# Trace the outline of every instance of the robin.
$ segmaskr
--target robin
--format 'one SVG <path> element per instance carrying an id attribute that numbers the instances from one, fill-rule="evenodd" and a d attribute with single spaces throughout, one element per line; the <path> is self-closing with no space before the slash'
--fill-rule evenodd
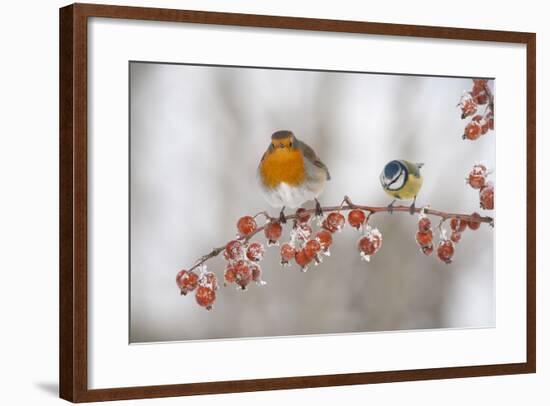
<path id="1" fill-rule="evenodd" d="M 316 214 L 320 216 L 322 212 L 320 204 L 317 198 L 323 191 L 326 183 L 331 178 L 327 166 L 321 161 L 312 148 L 302 141 L 298 140 L 292 131 L 282 130 L 272 134 L 271 141 L 258 166 L 258 174 L 262 192 L 266 200 L 272 207 L 281 208 L 280 215 L 280 221 L 286 223 L 284 213 L 285 207 L 296 208 L 308 201 L 314 200 L 316 204 Z"/>
<path id="2" fill-rule="evenodd" d="M 420 169 L 424 165 L 421 163 L 414 163 L 404 160 L 393 160 L 386 164 L 380 175 L 380 182 L 385 192 L 395 199 L 388 205 L 391 211 L 396 200 L 409 200 L 413 199 L 410 209 L 410 213 L 414 215 L 416 198 L 419 192 L 423 182 L 423 178 L 420 173 Z"/>

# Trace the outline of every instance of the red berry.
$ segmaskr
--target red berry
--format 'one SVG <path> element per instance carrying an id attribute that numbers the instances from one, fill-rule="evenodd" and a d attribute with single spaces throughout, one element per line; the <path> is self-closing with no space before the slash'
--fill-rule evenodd
<path id="1" fill-rule="evenodd" d="M 243 216 L 238 220 L 237 227 L 238 231 L 241 236 L 247 236 L 254 232 L 257 228 L 257 225 L 255 219 L 251 216 Z"/>
<path id="2" fill-rule="evenodd" d="M 480 122 L 482 120 L 482 116 L 480 115 L 475 115 L 471 120 L 476 122 Z"/>
<path id="3" fill-rule="evenodd" d="M 433 244 L 429 244 L 429 245 L 421 247 L 421 250 L 423 254 L 427 255 L 431 255 L 433 252 Z"/>
<path id="4" fill-rule="evenodd" d="M 258 282 L 262 282 L 261 276 L 262 272 L 261 267 L 257 264 L 252 264 L 248 266 L 251 268 L 252 279 L 253 281 Z"/>
<path id="5" fill-rule="evenodd" d="M 197 302 L 200 306 L 204 307 L 208 310 L 211 309 L 216 297 L 215 291 L 209 287 L 205 286 L 199 286 L 196 292 L 195 298 Z"/>
<path id="6" fill-rule="evenodd" d="M 452 258 L 454 254 L 454 245 L 452 241 L 450 240 L 445 240 L 440 242 L 437 252 L 439 259 L 448 264 L 452 262 Z"/>
<path id="7" fill-rule="evenodd" d="M 467 226 L 467 221 L 460 219 L 456 218 L 452 218 L 450 222 L 451 231 L 452 230 L 457 232 L 461 232 L 465 230 Z"/>
<path id="8" fill-rule="evenodd" d="M 461 118 L 463 119 L 476 113 L 477 109 L 477 105 L 471 96 L 472 95 L 468 95 L 464 97 L 463 98 L 460 104 L 460 105 L 462 112 Z"/>
<path id="9" fill-rule="evenodd" d="M 310 263 L 312 258 L 308 257 L 304 250 L 300 250 L 296 252 L 295 257 L 296 262 L 303 270 L 307 270 L 307 265 Z"/>
<path id="10" fill-rule="evenodd" d="M 322 223 L 322 228 L 327 231 L 331 233 L 333 233 L 337 231 L 338 230 L 327 222 L 327 219 L 324 219 Z"/>
<path id="11" fill-rule="evenodd" d="M 469 221 L 468 222 L 468 227 L 472 230 L 476 230 L 480 227 L 481 223 L 476 221 L 471 220 Z M 477 218 L 481 218 L 481 216 L 476 212 L 475 212 L 471 214 L 472 217 Z"/>
<path id="12" fill-rule="evenodd" d="M 205 286 L 210 288 L 214 290 L 218 289 L 217 277 L 216 276 L 213 272 L 204 272 L 206 273 L 202 274 L 199 280 L 199 286 Z"/>
<path id="13" fill-rule="evenodd" d="M 228 264 L 224 272 L 224 278 L 225 282 L 229 284 L 234 283 L 236 279 L 236 275 L 234 267 L 232 264 Z"/>
<path id="14" fill-rule="evenodd" d="M 487 93 L 486 92 L 482 92 L 475 96 L 474 97 L 474 101 L 479 105 L 483 105 L 489 102 L 489 97 Z"/>
<path id="15" fill-rule="evenodd" d="M 348 217 L 348 221 L 351 226 L 358 229 L 363 225 L 366 219 L 366 215 L 363 211 L 358 209 L 354 209 L 349 212 Z"/>
<path id="16" fill-rule="evenodd" d="M 264 233 L 265 235 L 268 240 L 268 245 L 273 245 L 277 243 L 277 242 L 280 238 L 282 234 L 282 227 L 280 223 L 278 222 L 270 222 L 265 226 Z"/>
<path id="17" fill-rule="evenodd" d="M 252 271 L 249 266 L 246 262 L 241 260 L 237 262 L 234 266 L 235 276 L 235 282 L 244 290 L 249 283 L 252 279 Z"/>
<path id="18" fill-rule="evenodd" d="M 382 238 L 381 234 L 377 233 L 371 233 L 359 239 L 358 244 L 358 248 L 361 253 L 367 256 L 373 255 L 380 249 L 382 242 Z"/>
<path id="19" fill-rule="evenodd" d="M 259 261 L 263 258 L 264 252 L 265 251 L 263 245 L 257 242 L 252 242 L 248 247 L 246 253 L 247 258 L 252 261 L 258 262 Z"/>
<path id="20" fill-rule="evenodd" d="M 475 140 L 479 138 L 481 134 L 481 128 L 480 124 L 474 121 L 471 122 L 466 125 L 465 130 L 463 138 L 471 140 Z"/>
<path id="21" fill-rule="evenodd" d="M 303 250 L 307 257 L 313 259 L 320 252 L 322 248 L 320 242 L 316 240 L 309 240 L 305 245 L 304 249 Z"/>
<path id="22" fill-rule="evenodd" d="M 468 175 L 467 182 L 472 188 L 476 189 L 480 189 L 485 185 L 485 181 L 487 174 L 487 169 L 484 165 L 480 164 L 475 164 L 472 169 Z"/>
<path id="23" fill-rule="evenodd" d="M 295 257 L 296 253 L 295 249 L 290 245 L 290 244 L 286 243 L 281 246 L 280 255 L 281 253 L 281 260 L 283 264 L 285 264 L 292 260 Z"/>
<path id="24" fill-rule="evenodd" d="M 227 243 L 226 248 L 224 253 L 224 257 L 229 261 L 232 261 L 241 259 L 244 255 L 244 248 L 241 242 L 237 240 L 234 240 Z"/>
<path id="25" fill-rule="evenodd" d="M 326 230 L 322 230 L 317 233 L 316 238 L 319 240 L 322 250 L 326 252 L 328 250 L 332 243 L 332 233 Z"/>
<path id="26" fill-rule="evenodd" d="M 480 190 L 480 206 L 482 209 L 489 210 L 493 210 L 494 208 L 494 188 L 492 184 L 488 183 L 487 185 Z"/>
<path id="27" fill-rule="evenodd" d="M 341 231 L 344 226 L 345 222 L 345 217 L 340 213 L 334 212 L 329 214 L 326 220 L 327 225 L 332 229 L 336 231 Z"/>
<path id="28" fill-rule="evenodd" d="M 303 224 L 308 222 L 311 216 L 310 213 L 308 213 L 306 209 L 302 208 L 299 208 L 296 212 L 296 222 L 299 224 Z"/>
<path id="29" fill-rule="evenodd" d="M 197 287 L 199 278 L 197 274 L 193 271 L 181 270 L 176 277 L 176 281 L 182 295 L 186 295 L 188 292 L 192 291 Z"/>
<path id="30" fill-rule="evenodd" d="M 461 237 L 461 232 L 457 231 L 453 231 L 450 238 L 454 243 L 458 243 L 460 241 Z"/>
<path id="31" fill-rule="evenodd" d="M 431 228 L 431 222 L 429 218 L 427 217 L 423 217 L 419 219 L 418 224 L 418 230 L 421 232 L 426 232 L 430 230 Z"/>
<path id="32" fill-rule="evenodd" d="M 487 80 L 485 79 L 473 79 L 473 82 L 472 95 L 475 96 L 482 92 L 485 92 L 485 87 L 487 83 Z"/>
<path id="33" fill-rule="evenodd" d="M 419 231 L 416 234 L 416 240 L 417 242 L 421 247 L 431 245 L 432 243 L 433 235 L 431 230 L 429 230 L 425 232 Z"/>

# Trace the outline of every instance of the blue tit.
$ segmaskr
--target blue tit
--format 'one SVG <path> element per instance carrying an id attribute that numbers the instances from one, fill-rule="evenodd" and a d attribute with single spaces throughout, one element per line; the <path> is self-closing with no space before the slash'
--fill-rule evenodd
<path id="1" fill-rule="evenodd" d="M 392 209 L 396 200 L 409 200 L 413 199 L 410 209 L 410 213 L 414 215 L 416 198 L 419 192 L 423 182 L 423 178 L 420 172 L 420 168 L 424 165 L 421 163 L 414 163 L 404 160 L 393 160 L 386 164 L 380 175 L 380 182 L 385 192 L 394 198 L 388 207 Z"/>

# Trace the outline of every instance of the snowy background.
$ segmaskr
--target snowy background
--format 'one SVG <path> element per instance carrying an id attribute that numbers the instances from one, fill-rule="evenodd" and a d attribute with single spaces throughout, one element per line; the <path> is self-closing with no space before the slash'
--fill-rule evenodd
<path id="1" fill-rule="evenodd" d="M 464 233 L 451 266 L 421 254 L 415 241 L 416 216 L 377 214 L 370 221 L 384 233 L 383 247 L 368 264 L 361 260 L 356 249 L 358 233 L 348 227 L 335 237 L 331 255 L 321 265 L 303 273 L 296 267 L 280 268 L 277 248 L 268 249 L 262 263 L 267 286 L 251 285 L 246 292 L 221 286 L 212 312 L 199 307 L 192 296 L 181 297 L 175 282 L 176 271 L 191 266 L 197 258 L 234 237 L 237 218 L 266 209 L 276 214 L 263 200 L 256 183 L 256 168 L 274 130 L 289 129 L 313 147 L 329 168 L 332 178 L 320 199 L 324 205 L 337 205 L 346 193 L 358 204 L 387 205 L 390 200 L 380 187 L 378 175 L 386 162 L 399 157 L 423 163 L 424 184 L 417 203 L 452 212 L 479 212 L 478 193 L 465 185 L 464 179 L 473 163 L 481 161 L 494 168 L 495 136 L 494 131 L 474 142 L 460 140 L 465 124 L 456 105 L 464 90 L 472 88 L 470 79 L 195 66 L 164 64 L 130 63 L 131 112 L 131 224 L 130 339 L 131 343 L 200 339 L 341 333 L 420 329 L 489 327 L 494 325 L 493 234 L 488 226 Z M 222 281 L 224 260 L 221 256 L 207 263 Z"/>

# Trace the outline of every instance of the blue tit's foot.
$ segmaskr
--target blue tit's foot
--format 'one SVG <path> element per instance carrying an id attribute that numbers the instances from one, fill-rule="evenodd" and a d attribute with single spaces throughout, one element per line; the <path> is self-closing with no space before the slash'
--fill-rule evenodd
<path id="1" fill-rule="evenodd" d="M 287 221 L 286 217 L 284 213 L 285 207 L 283 207 L 280 212 L 279 217 L 279 222 L 282 224 L 286 224 L 287 222 Z"/>
<path id="2" fill-rule="evenodd" d="M 315 215 L 318 217 L 322 217 L 323 215 L 323 211 L 321 206 L 318 200 L 316 198 L 315 201 L 316 202 L 315 209 Z"/>
<path id="3" fill-rule="evenodd" d="M 409 209 L 410 214 L 413 215 L 415 214 L 416 208 L 415 204 L 416 200 L 416 196 L 415 196 L 413 201 Z"/>
<path id="4" fill-rule="evenodd" d="M 394 208 L 394 204 L 396 200 L 395 198 L 387 207 L 390 214 L 393 214 Z"/>

